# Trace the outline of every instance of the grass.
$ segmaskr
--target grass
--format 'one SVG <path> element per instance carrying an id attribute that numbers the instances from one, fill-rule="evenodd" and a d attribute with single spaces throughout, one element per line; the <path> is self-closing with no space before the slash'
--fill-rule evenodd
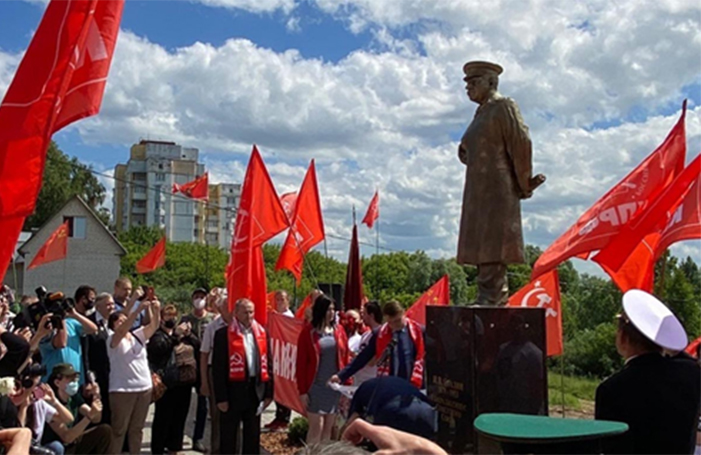
<path id="1" fill-rule="evenodd" d="M 568 376 L 564 376 L 564 386 L 565 392 L 564 399 L 566 407 L 577 410 L 581 410 L 581 405 L 580 400 L 594 401 L 596 388 L 600 382 L 599 380 L 584 377 Z M 562 406 L 562 375 L 552 372 L 548 372 L 548 390 L 549 404 Z"/>

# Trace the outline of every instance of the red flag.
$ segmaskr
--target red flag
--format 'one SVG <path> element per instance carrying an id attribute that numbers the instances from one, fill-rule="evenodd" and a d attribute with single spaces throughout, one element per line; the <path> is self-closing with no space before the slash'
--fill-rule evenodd
<path id="1" fill-rule="evenodd" d="M 297 192 L 290 192 L 283 194 L 280 198 L 280 200 L 286 215 L 291 224 L 293 219 L 295 211 L 297 199 Z"/>
<path id="2" fill-rule="evenodd" d="M 321 242 L 325 237 L 323 220 L 316 176 L 314 160 L 312 160 L 300 190 L 290 228 L 276 265 L 276 270 L 286 269 L 296 277 L 297 286 L 301 281 L 304 257 L 311 248 Z"/>
<path id="3" fill-rule="evenodd" d="M 181 185 L 177 184 L 173 184 L 172 194 L 175 194 L 179 192 L 190 198 L 198 200 L 208 200 L 208 173 L 204 173 L 202 176 L 198 177 L 194 180 Z"/>
<path id="4" fill-rule="evenodd" d="M 638 166 L 583 214 L 572 227 L 547 248 L 536 262 L 533 268 L 532 277 L 536 277 L 545 273 L 571 257 L 603 249 L 629 220 L 637 213 L 640 208 L 650 204 L 683 170 L 686 150 L 685 125 L 686 101 L 684 101 L 680 118 L 663 143 Z"/>
<path id="5" fill-rule="evenodd" d="M 363 286 L 359 250 L 357 225 L 353 226 L 351 245 L 350 246 L 345 287 L 344 292 L 344 306 L 346 311 L 352 309 L 360 309 L 363 298 Z"/>
<path id="6" fill-rule="evenodd" d="M 67 256 L 67 244 L 69 229 L 67 221 L 62 224 L 51 234 L 47 240 L 41 247 L 36 254 L 27 268 L 27 270 L 31 270 L 41 265 L 51 262 L 63 259 Z"/>
<path id="7" fill-rule="evenodd" d="M 560 288 L 557 270 L 553 270 L 532 281 L 516 293 L 510 297 L 507 306 L 514 307 L 534 307 L 545 308 L 545 314 L 547 341 L 547 356 L 554 356 L 562 354 L 563 350 Z"/>
<path id="8" fill-rule="evenodd" d="M 161 267 L 165 264 L 166 256 L 166 239 L 164 236 L 158 243 L 137 262 L 136 267 L 137 273 L 142 274 L 152 272 Z"/>
<path id="9" fill-rule="evenodd" d="M 239 207 L 236 218 L 234 235 L 232 239 L 230 262 L 228 268 L 227 285 L 230 311 L 239 298 L 249 298 L 254 302 L 256 309 L 255 319 L 263 325 L 267 319 L 265 270 L 261 248 L 262 244 L 288 227 L 288 221 L 264 163 L 256 146 L 254 146 L 243 183 Z"/>
<path id="10" fill-rule="evenodd" d="M 641 289 L 652 293 L 654 282 L 654 267 L 657 260 L 668 247 L 679 241 L 701 238 L 701 179 L 697 178 L 683 198 L 674 205 L 678 208 L 669 214 L 665 226 L 659 225 L 656 230 L 645 237 L 617 270 L 611 268 L 605 263 L 600 264 L 622 291 L 633 289 Z M 599 262 L 598 256 L 593 260 Z"/>
<path id="11" fill-rule="evenodd" d="M 48 5 L 44 15 L 0 106 L 0 277 L 4 274 L 15 247 L 25 217 L 32 213 L 40 189 L 47 149 L 52 134 L 70 123 L 98 112 L 119 28 L 124 0 L 109 1 L 83 0 L 66 1 L 53 0 Z"/>
<path id="12" fill-rule="evenodd" d="M 271 291 L 273 292 L 268 292 L 266 295 L 266 301 L 267 311 L 270 312 L 276 312 L 276 303 L 275 298 L 277 291 Z"/>
<path id="13" fill-rule="evenodd" d="M 679 205 L 697 184 L 698 180 L 701 176 L 701 155 L 698 155 L 683 171 L 650 205 L 631 222 L 622 227 L 619 233 L 608 246 L 597 254 L 594 261 L 613 270 L 618 270 L 640 242 L 651 233 L 658 232 L 666 226 Z"/>
<path id="14" fill-rule="evenodd" d="M 651 293 L 653 291 L 654 279 L 654 266 L 656 259 L 655 254 L 656 246 L 659 242 L 660 234 L 649 234 L 635 249 L 627 258 L 623 264 L 617 270 L 609 268 L 606 264 L 599 264 L 609 275 L 614 283 L 624 292 L 633 289 L 640 289 Z M 593 260 L 597 262 L 596 256 Z"/>
<path id="15" fill-rule="evenodd" d="M 448 305 L 450 301 L 450 290 L 449 277 L 447 274 L 440 278 L 436 283 L 417 299 L 415 303 L 407 310 L 406 315 L 409 318 L 425 326 L 426 324 L 426 305 Z"/>
<path id="16" fill-rule="evenodd" d="M 366 213 L 361 223 L 367 224 L 368 228 L 372 229 L 374 223 L 379 217 L 379 191 L 376 191 L 369 205 Z"/>
<path id="17" fill-rule="evenodd" d="M 312 293 L 309 293 L 302 302 L 300 306 L 295 313 L 295 318 L 303 320 L 305 319 L 305 313 L 306 309 L 310 307 L 312 303 Z"/>
<path id="18" fill-rule="evenodd" d="M 698 175 L 696 179 L 683 199 L 678 205 L 676 209 L 671 215 L 660 236 L 655 252 L 656 258 L 660 256 L 663 252 L 673 244 L 679 241 L 697 239 L 701 238 L 701 179 Z"/>
<path id="19" fill-rule="evenodd" d="M 701 344 L 701 337 L 700 337 L 695 340 L 689 344 L 685 350 L 686 353 L 696 358 L 698 358 L 698 353 L 699 347 Z"/>
<path id="20" fill-rule="evenodd" d="M 272 353 L 272 372 L 274 376 L 274 397 L 275 401 L 301 414 L 305 415 L 296 383 L 296 365 L 297 341 L 304 325 L 303 321 L 273 313 L 268 324 L 268 331 Z"/>

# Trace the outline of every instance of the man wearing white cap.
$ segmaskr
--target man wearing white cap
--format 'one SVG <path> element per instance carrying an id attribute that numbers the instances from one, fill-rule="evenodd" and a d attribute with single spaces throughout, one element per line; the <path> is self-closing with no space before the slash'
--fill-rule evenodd
<path id="1" fill-rule="evenodd" d="M 701 394 L 701 370 L 697 364 L 662 356 L 663 349 L 676 352 L 684 349 L 688 342 L 687 336 L 680 322 L 664 304 L 648 293 L 638 290 L 630 290 L 623 297 L 623 313 L 618 316 L 618 328 L 616 336 L 616 348 L 625 360 L 624 368 L 600 384 L 596 392 L 596 419 L 619 421 L 629 424 L 629 431 L 618 437 L 606 441 L 604 453 L 649 454 L 693 454 Z"/>

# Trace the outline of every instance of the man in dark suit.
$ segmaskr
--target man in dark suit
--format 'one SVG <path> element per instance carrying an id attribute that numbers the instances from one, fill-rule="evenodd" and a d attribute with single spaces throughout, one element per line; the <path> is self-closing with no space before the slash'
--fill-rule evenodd
<path id="1" fill-rule="evenodd" d="M 107 322 L 109 316 L 114 310 L 115 306 L 112 296 L 108 293 L 103 293 L 96 297 L 94 291 L 89 295 L 79 297 L 76 291 L 76 310 L 84 315 L 97 326 L 97 333 L 82 337 L 81 342 L 84 356 L 85 370 L 93 372 L 102 396 L 107 398 L 109 391 L 109 383 L 110 365 L 107 348 L 108 331 Z M 103 400 L 103 410 L 101 423 L 111 423 L 111 412 L 109 400 Z M 91 379 L 86 377 L 86 382 Z M 90 312 L 94 307 L 95 311 Z"/>
<path id="2" fill-rule="evenodd" d="M 215 334 L 212 359 L 214 395 L 218 408 L 221 412 L 220 435 L 220 453 L 236 453 L 239 424 L 243 423 L 242 454 L 260 454 L 260 414 L 271 403 L 273 396 L 273 376 L 271 366 L 269 345 L 265 329 L 254 320 L 254 305 L 249 299 L 240 299 L 235 304 L 234 317 L 228 325 L 218 330 Z M 229 312 L 224 310 L 222 316 Z"/>
<path id="3" fill-rule="evenodd" d="M 652 296 L 642 291 L 634 290 L 626 293 L 623 299 L 624 313 L 619 316 L 616 343 L 617 350 L 625 359 L 625 368 L 600 384 L 596 392 L 596 419 L 619 421 L 629 424 L 629 430 L 623 435 L 604 441 L 604 454 L 655 454 L 659 453 L 692 454 L 701 397 L 701 370 L 696 363 L 662 356 L 663 349 L 679 351 L 684 348 L 688 339 L 680 323 L 667 307 Z"/>

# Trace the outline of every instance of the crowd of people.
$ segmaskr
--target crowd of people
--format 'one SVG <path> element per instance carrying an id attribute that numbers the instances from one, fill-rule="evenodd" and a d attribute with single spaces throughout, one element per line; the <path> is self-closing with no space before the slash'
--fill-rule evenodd
<path id="1" fill-rule="evenodd" d="M 196 399 L 193 450 L 210 453 L 260 453 L 260 430 L 281 431 L 289 425 L 291 410 L 276 402 L 275 419 L 261 429 L 261 414 L 273 401 L 275 386 L 270 340 L 266 328 L 255 320 L 254 303 L 240 298 L 230 310 L 225 289 L 196 289 L 191 295 L 191 307 L 182 315 L 174 304 L 160 302 L 153 287 L 133 287 L 129 278 L 118 278 L 111 293 L 98 293 L 89 285 L 78 287 L 71 300 L 56 292 L 15 298 L 6 286 L 0 294 L 0 442 L 9 454 L 140 453 L 149 406 L 154 405 L 150 450 L 154 455 L 182 451 L 191 399 Z M 407 317 L 401 303 L 366 301 L 359 310 L 342 311 L 331 298 L 316 290 L 297 342 L 296 385 L 308 419 L 305 453 L 331 453 L 329 447 L 347 454 L 382 449 L 419 453 L 445 453 L 434 441 L 438 428 L 438 412 L 424 392 L 424 327 Z M 596 418 L 626 422 L 629 432 L 608 442 L 606 453 L 693 453 L 701 399 L 701 371 L 696 360 L 669 348 L 675 345 L 647 326 L 661 303 L 646 294 L 646 310 L 622 311 L 615 345 L 626 360 L 625 369 L 600 385 L 596 399 Z M 286 291 L 275 293 L 275 311 L 294 318 Z M 356 390 L 351 400 L 338 391 L 351 382 Z M 203 441 L 208 417 L 211 422 L 211 441 Z M 345 440 L 344 444 L 328 446 L 333 440 Z M 360 445 L 356 452 L 345 452 L 346 448 Z"/>

